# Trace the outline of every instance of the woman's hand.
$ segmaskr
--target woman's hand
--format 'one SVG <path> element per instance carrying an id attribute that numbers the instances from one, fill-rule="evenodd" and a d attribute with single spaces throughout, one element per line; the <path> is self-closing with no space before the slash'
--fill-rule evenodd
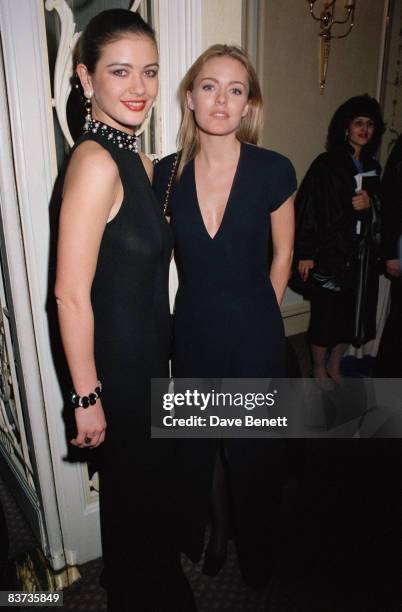
<path id="1" fill-rule="evenodd" d="M 352 204 L 353 208 L 357 211 L 366 209 L 370 207 L 370 200 L 367 191 L 363 190 L 362 190 L 356 194 L 352 199 Z"/>
<path id="2" fill-rule="evenodd" d="M 389 276 L 394 277 L 399 277 L 400 273 L 400 263 L 398 259 L 392 259 L 386 261 L 386 271 Z"/>
<path id="3" fill-rule="evenodd" d="M 298 264 L 298 270 L 301 277 L 304 282 L 306 282 L 308 278 L 310 270 L 314 268 L 314 261 L 312 260 L 300 260 Z"/>
<path id="4" fill-rule="evenodd" d="M 75 408 L 75 417 L 77 429 L 77 437 L 70 441 L 72 445 L 82 448 L 94 448 L 98 446 L 103 442 L 105 438 L 106 422 L 103 409 L 99 398 L 94 405 L 87 408 Z M 90 439 L 90 442 L 86 443 L 85 439 Z"/>

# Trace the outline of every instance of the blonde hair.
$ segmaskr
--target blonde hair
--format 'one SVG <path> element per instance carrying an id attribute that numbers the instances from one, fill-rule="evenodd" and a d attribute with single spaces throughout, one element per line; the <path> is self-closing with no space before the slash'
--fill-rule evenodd
<path id="1" fill-rule="evenodd" d="M 187 99 L 187 92 L 193 90 L 195 80 L 208 60 L 217 57 L 230 57 L 240 62 L 247 71 L 249 88 L 248 99 L 249 108 L 247 114 L 242 118 L 236 134 L 239 141 L 257 144 L 261 133 L 263 117 L 263 102 L 261 90 L 256 72 L 247 54 L 242 48 L 233 45 L 215 44 L 204 51 L 189 69 L 180 84 L 178 94 L 181 109 L 182 117 L 177 139 L 178 149 L 181 150 L 180 160 L 177 171 L 177 179 L 179 179 L 186 164 L 198 154 L 200 147 L 198 128 L 195 121 L 193 111 L 188 108 Z"/>

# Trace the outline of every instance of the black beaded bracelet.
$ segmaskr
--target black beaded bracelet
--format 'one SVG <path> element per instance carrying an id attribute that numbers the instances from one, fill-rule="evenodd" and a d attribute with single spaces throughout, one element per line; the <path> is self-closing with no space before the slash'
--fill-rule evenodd
<path id="1" fill-rule="evenodd" d="M 73 390 L 71 394 L 71 401 L 74 408 L 80 408 L 78 407 L 87 408 L 91 405 L 94 405 L 101 395 L 102 389 L 102 384 L 98 379 L 98 385 L 93 392 L 86 396 L 80 396 Z"/>

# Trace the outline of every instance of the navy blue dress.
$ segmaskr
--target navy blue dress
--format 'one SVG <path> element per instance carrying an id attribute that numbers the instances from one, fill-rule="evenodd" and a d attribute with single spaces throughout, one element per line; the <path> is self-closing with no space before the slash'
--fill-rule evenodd
<path id="1" fill-rule="evenodd" d="M 197 198 L 193 160 L 187 164 L 179 181 L 173 185 L 169 202 L 169 214 L 174 235 L 174 250 L 179 278 L 179 287 L 175 302 L 172 372 L 176 377 L 217 378 L 265 378 L 285 376 L 285 336 L 281 314 L 269 276 L 270 215 L 296 191 L 296 178 L 292 164 L 281 154 L 241 142 L 240 157 L 222 222 L 214 238 L 209 236 L 203 221 Z M 271 452 L 276 440 L 225 439 L 224 443 L 229 465 L 236 526 L 236 541 L 243 575 L 250 584 L 257 583 L 255 574 L 261 561 L 258 546 L 271 531 L 269 526 L 273 497 L 268 490 L 268 474 L 279 455 Z M 194 462 L 187 456 L 184 462 L 188 471 L 185 483 L 187 494 L 194 483 L 192 505 L 188 507 L 196 534 L 201 534 L 212 473 L 218 440 L 191 440 Z M 154 188 L 163 204 L 174 156 L 163 158 L 155 167 Z M 192 558 L 198 558 L 201 548 L 199 539 L 193 547 L 187 547 Z M 264 543 L 261 547 L 261 556 L 266 547 Z"/>
<path id="2" fill-rule="evenodd" d="M 211 238 L 205 227 L 197 199 L 193 159 L 185 168 L 179 184 L 175 184 L 170 197 L 170 213 L 175 242 L 174 249 L 179 278 L 179 287 L 175 303 L 173 365 L 173 375 L 180 377 L 268 377 L 285 375 L 285 340 L 281 313 L 269 278 L 268 249 L 270 230 L 270 213 L 279 207 L 296 189 L 295 171 L 288 159 L 277 153 L 242 142 L 238 165 L 222 222 L 215 237 Z M 167 176 L 172 166 L 173 156 L 169 156 L 156 165 L 154 186 L 163 202 Z"/>

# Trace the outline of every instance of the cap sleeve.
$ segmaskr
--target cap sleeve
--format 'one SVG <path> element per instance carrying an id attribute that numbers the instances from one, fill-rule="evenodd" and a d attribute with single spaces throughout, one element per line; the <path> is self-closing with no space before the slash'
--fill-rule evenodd
<path id="1" fill-rule="evenodd" d="M 295 170 L 289 159 L 279 154 L 273 165 L 272 173 L 270 173 L 270 191 L 271 195 L 270 202 L 269 211 L 272 212 L 278 209 L 297 189 L 297 182 Z"/>

